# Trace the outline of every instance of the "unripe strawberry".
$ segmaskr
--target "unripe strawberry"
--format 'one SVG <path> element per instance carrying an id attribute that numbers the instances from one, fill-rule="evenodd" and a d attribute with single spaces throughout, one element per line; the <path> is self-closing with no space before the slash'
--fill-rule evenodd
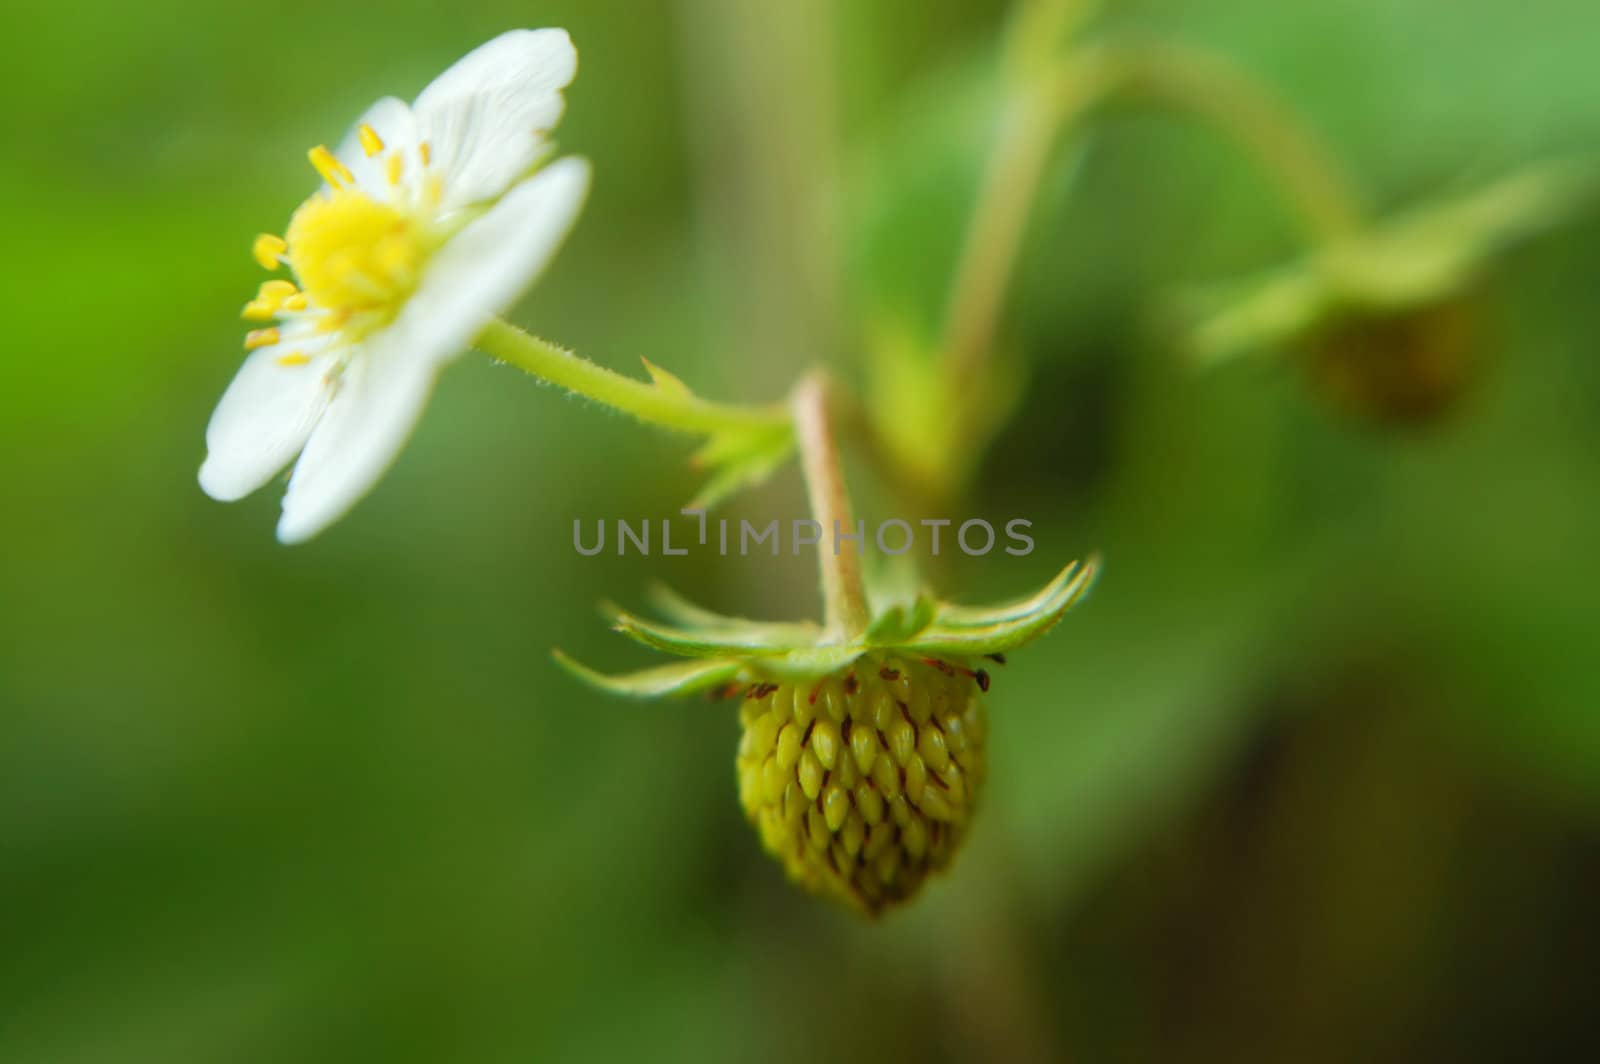
<path id="1" fill-rule="evenodd" d="M 782 862 L 790 878 L 814 893 L 831 896 L 873 915 L 915 894 L 929 875 L 947 866 L 963 839 L 984 776 L 986 717 L 979 674 L 947 664 L 876 655 L 858 661 L 842 674 L 800 683 L 759 683 L 747 689 L 740 713 L 743 732 L 737 759 L 740 800 L 764 847 Z"/>
<path id="2" fill-rule="evenodd" d="M 742 697 L 740 716 L 743 732 L 736 758 L 740 802 L 765 846 L 799 885 L 871 916 L 913 896 L 931 874 L 947 867 L 965 836 L 985 774 L 987 671 L 963 663 L 996 661 L 1050 631 L 1095 582 L 1099 562 L 1070 565 L 1031 597 L 985 608 L 940 602 L 925 595 L 879 608 L 861 637 L 847 640 L 806 622 L 770 623 L 717 615 L 665 591 L 657 595 L 660 608 L 678 624 L 664 625 L 616 610 L 615 628 L 645 645 L 690 659 L 622 676 L 602 675 L 556 652 L 558 662 L 584 681 L 614 693 L 645 698 L 701 692 Z"/>

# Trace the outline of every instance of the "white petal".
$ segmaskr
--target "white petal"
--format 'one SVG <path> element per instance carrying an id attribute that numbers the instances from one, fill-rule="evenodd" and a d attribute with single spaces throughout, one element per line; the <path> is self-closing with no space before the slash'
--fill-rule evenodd
<path id="1" fill-rule="evenodd" d="M 374 199 L 386 202 L 395 189 L 389 182 L 386 168 L 388 156 L 398 153 L 403 161 L 401 172 L 406 185 L 420 175 L 420 157 L 416 118 L 408 105 L 392 96 L 378 101 L 367 110 L 347 134 L 334 154 L 351 172 L 357 186 Z M 369 158 L 361 141 L 359 131 L 363 125 L 370 126 L 383 143 L 383 153 Z"/>
<path id="2" fill-rule="evenodd" d="M 248 357 L 217 406 L 206 431 L 208 454 L 198 476 L 204 492 L 221 501 L 234 501 L 256 490 L 282 470 L 302 447 L 325 410 L 332 393 L 323 379 L 329 359 L 315 359 L 307 365 L 282 365 L 276 360 L 289 349 L 283 344 L 257 350 Z"/>
<path id="3" fill-rule="evenodd" d="M 465 351 L 486 323 L 516 300 L 549 261 L 576 218 L 589 186 L 589 166 L 583 159 L 560 160 L 512 190 L 494 208 L 469 225 L 434 256 L 418 290 L 390 327 L 366 340 L 361 351 L 351 359 L 332 400 L 297 463 L 286 494 L 277 536 L 286 544 L 308 540 L 345 514 L 389 468 L 421 415 L 440 367 Z"/>
<path id="4" fill-rule="evenodd" d="M 339 379 L 333 397 L 293 470 L 276 534 L 283 543 L 299 543 L 313 537 L 342 516 L 371 489 L 392 464 L 422 413 L 436 377 L 436 366 L 411 355 L 390 329 L 367 339 L 361 351 L 351 358 Z"/>
<path id="5" fill-rule="evenodd" d="M 561 91 L 575 78 L 578 56 L 565 29 L 515 30 L 493 39 L 461 59 L 425 89 L 414 103 L 420 137 L 429 143 L 432 160 L 445 176 L 443 207 L 449 209 L 495 198 L 533 166 L 546 148 L 545 134 L 559 122 L 565 103 Z"/>
<path id="6" fill-rule="evenodd" d="M 493 318 L 511 307 L 541 274 L 572 227 L 588 192 L 590 172 L 588 161 L 571 156 L 554 163 L 511 190 L 492 209 L 467 226 L 433 257 L 417 291 L 412 295 L 391 331 L 404 334 L 407 349 L 440 363 L 460 356 Z"/>

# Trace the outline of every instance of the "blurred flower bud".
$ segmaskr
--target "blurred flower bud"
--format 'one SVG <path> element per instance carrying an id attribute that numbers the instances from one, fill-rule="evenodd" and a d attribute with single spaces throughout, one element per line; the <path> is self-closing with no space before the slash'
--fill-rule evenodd
<path id="1" fill-rule="evenodd" d="M 1483 354 L 1469 293 L 1457 297 L 1399 312 L 1346 316 L 1328 321 L 1300 344 L 1301 360 L 1317 394 L 1341 412 L 1358 419 L 1393 427 L 1428 424 L 1453 409 L 1478 377 Z"/>
<path id="2" fill-rule="evenodd" d="M 1209 366 L 1260 353 L 1299 353 L 1319 394 L 1343 412 L 1386 425 L 1423 424 L 1448 411 L 1469 388 L 1483 360 L 1473 307 L 1490 267 L 1512 245 L 1573 215 L 1594 190 L 1593 174 L 1576 166 L 1550 164 L 1528 169 L 1470 195 L 1411 211 L 1263 277 L 1208 292 L 1187 334 L 1187 351 L 1197 363 Z"/>

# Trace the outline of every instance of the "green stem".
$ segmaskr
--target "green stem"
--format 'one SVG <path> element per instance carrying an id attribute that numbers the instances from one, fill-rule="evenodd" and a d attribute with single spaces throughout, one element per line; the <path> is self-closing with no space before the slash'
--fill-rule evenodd
<path id="1" fill-rule="evenodd" d="M 1057 137 L 1101 96 L 1105 86 L 1096 66 L 1071 59 L 1046 70 L 1044 75 L 1024 80 L 1002 109 L 997 141 L 987 165 L 950 298 L 943 344 L 945 374 L 955 392 L 964 392 L 983 369 L 992 348 L 1004 297 L 1013 273 L 1029 219 Z"/>
<path id="2" fill-rule="evenodd" d="M 1105 65 L 1108 85 L 1122 91 L 1151 97 L 1170 107 L 1189 112 L 1215 126 L 1243 147 L 1255 160 L 1299 216 L 1309 238 L 1319 242 L 1340 240 L 1362 229 L 1368 212 L 1355 186 L 1324 141 L 1308 123 L 1267 88 L 1225 58 L 1195 48 L 1161 42 L 1103 46 L 1101 60 Z"/>
<path id="3" fill-rule="evenodd" d="M 1117 94 L 1145 97 L 1195 116 L 1217 128 L 1245 149 L 1296 213 L 1309 239 L 1318 244 L 1335 242 L 1361 231 L 1367 211 L 1356 189 L 1315 131 L 1271 92 L 1223 58 L 1196 49 L 1156 42 L 1101 43 L 1079 47 L 1047 63 L 1027 41 L 1040 24 L 1075 29 L 1077 16 L 1092 9 L 1066 0 L 1040 0 L 1020 12 L 1006 60 L 1013 87 L 1002 108 L 995 146 L 987 165 L 948 304 L 939 369 L 946 397 L 978 396 L 991 360 L 1001 314 L 1038 193 L 1057 141 L 1089 111 Z M 984 430 L 975 403 L 958 404 L 948 446 L 957 451 L 981 445 Z"/>
<path id="4" fill-rule="evenodd" d="M 696 396 L 674 378 L 653 369 L 658 376 L 655 382 L 638 381 L 609 370 L 498 319 L 483 330 L 474 345 L 497 360 L 513 365 L 536 377 L 651 424 L 690 434 L 711 435 L 719 433 L 782 430 L 789 426 L 789 414 L 782 405 L 748 406 L 712 402 Z"/>
<path id="5" fill-rule="evenodd" d="M 1009 70 L 1021 76 L 1029 76 L 1041 68 L 1052 63 L 1065 42 L 1069 40 L 1098 14 L 1105 0 L 1017 0 L 1006 32 L 1005 61 Z"/>
<path id="6" fill-rule="evenodd" d="M 851 503 L 832 429 L 828 405 L 829 381 L 819 369 L 803 378 L 792 393 L 791 408 L 812 514 L 823 530 L 818 548 L 819 566 L 826 617 L 829 626 L 849 640 L 864 634 L 870 620 L 862 572 L 859 539 L 841 542 L 835 532 L 853 536 L 857 530 L 853 522 Z"/>
<path id="7" fill-rule="evenodd" d="M 1269 91 L 1221 57 L 1183 46 L 1149 42 L 1088 45 L 1021 81 L 1002 111 L 997 141 L 987 167 L 950 298 L 943 345 L 944 372 L 953 392 L 965 395 L 991 355 L 1000 313 L 1037 195 L 1056 141 L 1089 110 L 1117 93 L 1144 96 L 1196 116 L 1222 130 L 1250 154 L 1297 213 L 1309 237 L 1318 243 L 1336 241 L 1360 230 L 1367 212 L 1353 185 L 1317 134 Z"/>

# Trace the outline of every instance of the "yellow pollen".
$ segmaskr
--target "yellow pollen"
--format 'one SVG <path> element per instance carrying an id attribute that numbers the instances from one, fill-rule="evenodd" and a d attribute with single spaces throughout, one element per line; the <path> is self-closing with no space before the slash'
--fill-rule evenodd
<path id="1" fill-rule="evenodd" d="M 335 188 L 341 188 L 354 184 L 353 176 L 345 165 L 341 162 L 323 145 L 319 145 L 308 151 L 308 159 L 327 184 Z"/>
<path id="2" fill-rule="evenodd" d="M 358 128 L 358 136 L 364 152 L 370 158 L 375 156 L 384 150 L 384 142 L 374 129 L 370 125 L 363 123 Z"/>
<path id="3" fill-rule="evenodd" d="M 292 367 L 308 365 L 311 361 L 309 357 L 302 352 L 297 351 L 288 353 L 278 357 L 275 361 L 278 365 L 286 367 Z"/>
<path id="4" fill-rule="evenodd" d="M 252 351 L 278 343 L 280 338 L 279 331 L 275 328 L 265 328 L 250 331 L 246 337 L 244 346 L 247 351 Z"/>
<path id="5" fill-rule="evenodd" d="M 277 269 L 281 258 L 285 252 L 287 247 L 285 240 L 280 237 L 268 234 L 261 234 L 255 240 L 252 247 L 252 253 L 255 259 L 264 269 L 273 270 Z"/>
<path id="6" fill-rule="evenodd" d="M 386 175 L 388 183 L 392 186 L 398 185 L 401 179 L 403 168 L 403 157 L 397 152 L 386 159 Z"/>
<path id="7" fill-rule="evenodd" d="M 377 202 L 357 189 L 336 187 L 312 196 L 293 214 L 287 233 L 287 260 L 301 284 L 305 296 L 298 296 L 328 313 L 324 323 L 329 329 L 374 328 L 390 320 L 414 289 L 430 249 L 415 219 L 387 204 Z"/>
<path id="8" fill-rule="evenodd" d="M 295 294 L 297 289 L 294 283 L 283 279 L 272 279 L 262 283 L 258 289 L 257 299 L 264 301 L 279 302 Z"/>
<path id="9" fill-rule="evenodd" d="M 306 310 L 308 306 L 308 298 L 303 294 L 297 293 L 286 298 L 282 305 L 282 309 L 291 312 L 300 312 Z"/>
<path id="10" fill-rule="evenodd" d="M 246 320 L 267 320 L 274 316 L 281 307 L 286 307 L 289 302 L 299 300 L 302 305 L 298 307 L 288 307 L 288 309 L 304 309 L 304 297 L 298 295 L 296 287 L 289 280 L 273 279 L 262 283 L 256 296 L 243 308 L 242 315 Z"/>
<path id="11" fill-rule="evenodd" d="M 421 141 L 419 148 L 421 160 L 424 166 L 431 165 L 431 144 L 427 141 Z"/>

